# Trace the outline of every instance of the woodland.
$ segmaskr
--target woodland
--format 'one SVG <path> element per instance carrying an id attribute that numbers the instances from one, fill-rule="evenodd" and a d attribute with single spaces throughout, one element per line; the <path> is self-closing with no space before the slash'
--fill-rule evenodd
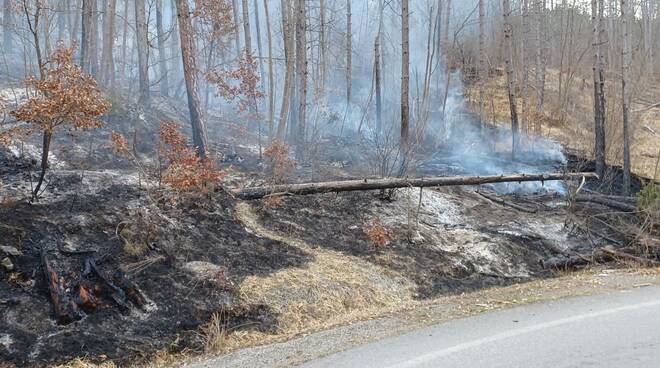
<path id="1" fill-rule="evenodd" d="M 200 355 L 217 355 L 423 305 L 442 297 L 542 279 L 599 265 L 660 268 L 660 64 L 655 62 L 660 45 L 660 2 L 651 0 L 0 0 L 0 302 L 0 367 L 58 367 L 175 366 Z"/>

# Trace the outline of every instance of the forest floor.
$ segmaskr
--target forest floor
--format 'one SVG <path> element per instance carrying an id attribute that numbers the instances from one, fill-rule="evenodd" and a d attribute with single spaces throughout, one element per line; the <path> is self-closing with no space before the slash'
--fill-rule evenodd
<path id="1" fill-rule="evenodd" d="M 12 367 L 90 364 L 121 365 L 159 365 L 204 352 L 216 354 L 251 345 L 258 345 L 429 303 L 438 298 L 555 277 L 556 273 L 543 267 L 543 262 L 564 252 L 588 252 L 609 242 L 574 224 L 606 209 L 595 205 L 569 203 L 557 192 L 541 186 L 531 195 L 499 194 L 494 187 L 461 187 L 423 190 L 403 189 L 387 200 L 374 191 L 285 198 L 279 203 L 267 200 L 238 202 L 224 191 L 177 203 L 153 197 L 153 188 L 128 161 L 114 155 L 107 129 L 89 133 L 62 134 L 53 142 L 51 166 L 44 195 L 34 204 L 25 200 L 35 177 L 39 136 L 0 150 L 0 233 L 2 258 L 12 263 L 0 267 L 0 366 Z M 120 304 L 108 286 L 98 286 L 97 303 L 74 323 L 60 324 L 55 320 L 43 269 L 44 254 L 57 272 L 70 296 L 87 281 L 102 284 L 99 276 L 91 280 L 84 270 L 91 260 L 96 264 L 100 274 L 116 282 L 127 279 L 138 286 L 147 302 Z M 318 160 L 311 165 L 299 165 L 286 180 L 332 179 L 364 175 L 366 158 L 357 155 L 353 143 L 334 137 L 317 142 Z M 216 118 L 210 117 L 211 135 L 224 162 L 230 159 L 233 168 L 226 185 L 234 187 L 267 181 L 254 139 L 216 139 L 226 127 Z M 108 118 L 109 128 L 134 138 L 137 153 L 146 159 L 154 152 L 157 126 L 127 118 L 131 111 L 115 110 Z M 364 231 L 377 218 L 390 235 L 387 244 L 375 245 Z M 176 119 L 178 111 L 172 110 L 149 120 Z M 517 203 L 523 210 L 492 201 L 488 196 Z M 451 161 L 436 166 L 460 171 L 459 164 Z"/>
<path id="2" fill-rule="evenodd" d="M 540 113 L 536 112 L 536 96 L 534 88 L 530 87 L 529 102 L 530 115 L 526 123 L 522 114 L 522 96 L 519 95 L 517 101 L 522 130 L 539 134 L 561 143 L 569 150 L 582 157 L 593 158 L 593 95 L 592 78 L 581 78 L 574 76 L 568 84 L 564 75 L 563 83 L 562 103 L 558 103 L 559 97 L 559 75 L 557 69 L 548 69 L 546 77 L 545 102 Z M 642 80 L 634 86 L 632 102 L 632 118 L 631 159 L 633 172 L 646 178 L 653 178 L 660 175 L 656 171 L 657 163 L 660 158 L 660 105 L 656 103 L 660 98 L 660 91 L 657 81 L 649 80 Z M 622 117 L 620 105 L 620 83 L 608 83 L 606 126 L 607 158 L 614 165 L 622 165 Z M 486 98 L 484 113 L 487 120 L 506 126 L 510 124 L 509 102 L 506 92 L 506 76 L 502 73 L 495 73 L 485 85 Z M 477 85 L 467 85 L 467 95 L 472 111 L 478 111 L 479 94 Z M 567 83 L 570 97 L 566 97 Z"/>

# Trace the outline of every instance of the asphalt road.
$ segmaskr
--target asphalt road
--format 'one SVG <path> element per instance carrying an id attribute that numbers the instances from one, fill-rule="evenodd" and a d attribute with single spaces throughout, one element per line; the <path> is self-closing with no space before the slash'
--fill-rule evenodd
<path id="1" fill-rule="evenodd" d="M 609 294 L 574 298 L 528 305 L 452 321 L 383 340 L 339 353 L 301 365 L 306 368 L 321 367 L 359 367 L 397 368 L 428 367 L 439 368 L 462 367 L 523 367 L 527 368 L 544 367 L 560 368 L 565 367 L 660 367 L 660 287 L 650 286 Z"/>

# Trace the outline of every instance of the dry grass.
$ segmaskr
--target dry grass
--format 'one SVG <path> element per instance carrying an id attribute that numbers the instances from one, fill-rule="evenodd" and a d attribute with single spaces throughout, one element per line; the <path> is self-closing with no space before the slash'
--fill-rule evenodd
<path id="1" fill-rule="evenodd" d="M 572 84 L 568 101 L 562 104 L 558 104 L 558 70 L 547 69 L 546 96 L 543 112 L 535 112 L 535 96 L 532 88 L 529 97 L 530 111 L 529 124 L 520 126 L 524 131 L 535 132 L 563 143 L 571 150 L 592 158 L 593 134 L 592 90 L 590 78 L 577 78 Z M 632 109 L 633 133 L 633 143 L 631 149 L 632 168 L 635 173 L 652 179 L 660 145 L 660 105 L 648 109 L 646 101 L 660 101 L 660 89 L 652 83 L 637 88 L 637 98 L 633 99 Z M 618 84 L 610 82 L 608 86 L 606 126 L 607 157 L 609 162 L 622 165 L 622 135 L 620 105 L 618 105 Z M 510 125 L 510 116 L 505 76 L 497 76 L 486 82 L 486 92 L 485 113 L 488 120 L 504 125 Z M 478 111 L 478 85 L 468 87 L 467 93 L 473 110 Z M 522 97 L 518 96 L 518 110 L 522 120 Z"/>

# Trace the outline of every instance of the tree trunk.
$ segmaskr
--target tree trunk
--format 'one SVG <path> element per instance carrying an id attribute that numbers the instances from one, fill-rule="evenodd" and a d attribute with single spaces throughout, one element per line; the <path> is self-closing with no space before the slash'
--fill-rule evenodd
<path id="1" fill-rule="evenodd" d="M 190 12 L 187 0 L 176 0 L 177 15 L 181 45 L 181 50 L 184 75 L 187 93 L 187 98 L 190 115 L 193 139 L 193 143 L 200 157 L 206 157 L 208 144 L 206 130 L 202 113 L 198 91 L 197 72 L 194 47 L 194 35 L 190 19 Z"/>
<path id="2" fill-rule="evenodd" d="M 377 135 L 380 135 L 382 131 L 382 102 L 381 79 L 380 52 L 380 36 L 376 36 L 374 44 L 374 73 L 375 85 L 376 103 L 376 131 Z"/>
<path id="3" fill-rule="evenodd" d="M 346 98 L 347 108 L 351 101 L 352 87 L 352 25 L 351 0 L 346 0 L 346 18 L 347 22 L 346 31 Z"/>
<path id="4" fill-rule="evenodd" d="M 546 48 L 547 41 L 546 30 L 546 0 L 536 0 L 537 2 L 536 10 L 537 16 L 537 60 L 536 79 L 537 83 L 536 88 L 536 94 L 537 98 L 536 103 L 536 109 L 537 115 L 541 113 L 544 100 L 544 93 L 545 87 L 547 55 Z"/>
<path id="5" fill-rule="evenodd" d="M 275 82 L 274 79 L 273 60 L 272 37 L 272 33 L 271 29 L 268 2 L 270 0 L 264 0 L 263 5 L 264 3 L 265 18 L 267 30 L 268 44 L 268 65 L 269 83 L 268 88 L 269 110 L 269 140 L 273 140 L 274 136 L 274 86 Z"/>
<path id="6" fill-rule="evenodd" d="M 604 175 L 606 166 L 605 157 L 605 115 L 604 78 L 602 50 L 602 22 L 603 0 L 592 0 L 591 3 L 593 38 L 592 44 L 594 53 L 593 62 L 594 94 L 595 147 L 596 169 L 597 174 L 602 178 Z"/>
<path id="7" fill-rule="evenodd" d="M 241 44 L 239 28 L 240 22 L 238 11 L 238 7 L 237 0 L 232 0 L 232 5 L 233 17 L 235 28 L 234 26 L 235 39 L 234 37 L 235 45 L 235 50 L 237 57 L 240 57 L 241 53 Z"/>
<path id="8" fill-rule="evenodd" d="M 169 92 L 169 85 L 167 64 L 166 62 L 167 58 L 165 50 L 165 36 L 163 28 L 163 9 L 162 0 L 156 0 L 156 19 L 157 37 L 159 62 L 160 86 L 160 92 L 162 96 L 168 96 Z"/>
<path id="9" fill-rule="evenodd" d="M 326 67 L 327 63 L 326 56 L 326 46 L 325 5 L 325 0 L 319 0 L 319 50 L 320 54 L 319 58 L 320 66 L 319 65 L 321 81 L 320 86 L 321 91 L 325 90 L 326 77 L 327 73 Z"/>
<path id="10" fill-rule="evenodd" d="M 80 55 L 80 63 L 81 69 L 85 72 L 90 73 L 91 69 L 91 50 L 92 26 L 93 2 L 97 0 L 82 0 L 82 19 Z"/>
<path id="11" fill-rule="evenodd" d="M 510 21 L 510 15 L 511 11 L 510 6 L 510 0 L 503 0 L 504 33 L 505 39 L 505 48 L 506 68 L 508 92 L 509 103 L 511 118 L 512 144 L 512 158 L 514 158 L 519 145 L 519 131 L 517 111 L 515 91 L 515 84 L 513 68 L 513 50 L 512 27 Z"/>
<path id="12" fill-rule="evenodd" d="M 107 9 L 103 17 L 103 42 L 101 62 L 102 66 L 101 80 L 103 85 L 104 85 L 110 90 L 114 89 L 115 70 L 113 54 L 114 44 L 115 23 L 116 1 L 118 0 L 108 0 Z"/>
<path id="13" fill-rule="evenodd" d="M 129 19 L 129 0 L 124 0 L 123 25 L 122 38 L 121 61 L 120 76 L 123 87 L 128 87 L 128 79 L 126 71 L 127 63 L 128 63 L 127 56 L 128 27 Z"/>
<path id="14" fill-rule="evenodd" d="M 623 129 L 623 195 L 628 195 L 630 191 L 631 170 L 630 151 L 630 90 L 632 59 L 632 17 L 633 9 L 632 0 L 621 0 L 621 15 L 623 26 L 622 70 L 622 95 Z"/>
<path id="15" fill-rule="evenodd" d="M 596 178 L 595 173 L 585 172 L 578 173 L 555 173 L 478 176 L 437 177 L 423 178 L 400 178 L 368 179 L 337 181 L 296 184 L 289 184 L 247 188 L 233 191 L 233 195 L 238 198 L 248 200 L 258 199 L 270 196 L 289 195 L 304 195 L 334 192 L 392 189 L 395 188 L 453 186 L 464 185 L 477 185 L 493 183 L 516 182 L 567 180 L 579 180 L 583 178 Z"/>
<path id="16" fill-rule="evenodd" d="M 299 104 L 298 108 L 297 131 L 297 137 L 296 156 L 298 160 L 304 160 L 304 153 L 306 149 L 306 116 L 307 94 L 307 67 L 306 32 L 306 9 L 305 0 L 297 0 L 297 15 L 296 19 L 297 23 L 296 30 L 296 56 L 297 90 L 297 95 Z"/>
<path id="17" fill-rule="evenodd" d="M 401 0 L 402 12 L 401 16 L 402 20 L 402 57 L 401 110 L 401 135 L 400 142 L 401 150 L 405 153 L 409 147 L 409 78 L 410 80 L 409 71 L 409 4 L 408 0 Z"/>
<path id="18" fill-rule="evenodd" d="M 528 130 L 529 118 L 529 105 L 528 101 L 529 93 L 529 60 L 527 48 L 527 43 L 528 43 L 531 30 L 530 28 L 529 17 L 530 9 L 529 0 L 522 0 L 522 34 L 520 38 L 520 51 L 522 54 L 522 75 L 521 88 L 522 110 L 521 123 L 523 128 Z"/>
<path id="19" fill-rule="evenodd" d="M 479 118 L 480 124 L 484 125 L 484 111 L 485 89 L 485 83 L 487 82 L 486 63 L 485 36 L 485 0 L 479 0 L 478 6 L 479 8 L 479 55 L 478 75 L 479 93 Z"/>
<path id="20" fill-rule="evenodd" d="M 280 117 L 277 130 L 277 140 L 283 142 L 284 140 L 291 101 L 291 97 L 294 83 L 294 37 L 291 27 L 292 29 L 290 10 L 286 0 L 281 0 L 282 30 L 284 42 L 285 64 L 286 64 L 285 77 L 283 89 L 282 105 L 280 112 Z"/>
<path id="21" fill-rule="evenodd" d="M 8 54 L 14 51 L 13 46 L 12 34 L 14 31 L 12 26 L 13 20 L 13 14 L 11 4 L 11 0 L 4 0 L 3 3 L 3 40 L 4 52 Z"/>
<path id="22" fill-rule="evenodd" d="M 242 14 L 243 28 L 245 44 L 245 50 L 251 55 L 252 55 L 251 32 L 249 18 L 249 9 L 247 0 L 242 0 Z"/>
<path id="23" fill-rule="evenodd" d="M 139 87 L 139 96 L 138 103 L 148 109 L 150 105 L 150 89 L 148 71 L 148 39 L 145 4 L 145 0 L 135 0 L 136 41 L 138 57 Z"/>

